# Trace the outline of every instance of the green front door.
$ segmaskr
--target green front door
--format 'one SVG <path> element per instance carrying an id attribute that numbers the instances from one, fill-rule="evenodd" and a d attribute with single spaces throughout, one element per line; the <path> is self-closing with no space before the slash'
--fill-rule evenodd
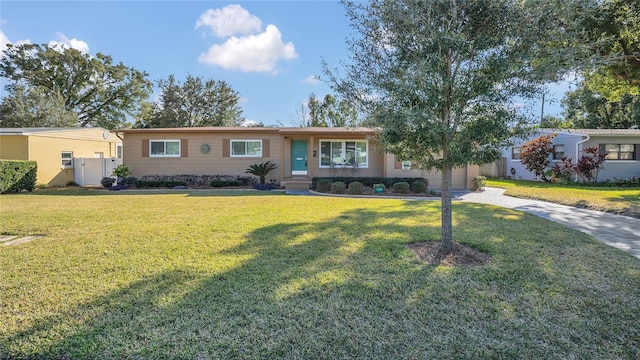
<path id="1" fill-rule="evenodd" d="M 291 143 L 292 165 L 292 175 L 307 175 L 307 140 L 292 140 Z"/>

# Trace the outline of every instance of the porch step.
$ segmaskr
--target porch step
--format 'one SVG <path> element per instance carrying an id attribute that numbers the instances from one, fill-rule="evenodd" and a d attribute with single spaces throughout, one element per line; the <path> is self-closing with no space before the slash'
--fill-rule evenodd
<path id="1" fill-rule="evenodd" d="M 311 182 L 308 180 L 287 180 L 285 184 L 285 189 L 288 190 L 309 190 L 309 189 Z"/>

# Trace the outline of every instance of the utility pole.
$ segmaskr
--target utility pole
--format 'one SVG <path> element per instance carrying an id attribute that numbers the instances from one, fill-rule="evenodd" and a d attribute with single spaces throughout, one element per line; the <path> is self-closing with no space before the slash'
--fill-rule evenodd
<path id="1" fill-rule="evenodd" d="M 544 111 L 545 97 L 546 89 L 543 89 L 542 92 L 542 100 L 541 109 L 540 122 L 540 126 L 542 127 L 544 116 Z"/>

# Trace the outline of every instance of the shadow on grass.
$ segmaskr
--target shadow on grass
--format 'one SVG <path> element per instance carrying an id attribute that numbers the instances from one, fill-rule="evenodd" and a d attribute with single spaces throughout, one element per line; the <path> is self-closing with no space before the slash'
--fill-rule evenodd
<path id="1" fill-rule="evenodd" d="M 631 282 L 628 289 L 609 282 L 606 289 L 591 289 L 594 275 L 584 262 L 571 257 L 568 250 L 585 239 L 577 237 L 571 242 L 553 235 L 560 227 L 515 211 L 473 204 L 454 204 L 456 240 L 487 249 L 496 259 L 491 265 L 480 268 L 448 268 L 429 266 L 415 259 L 405 245 L 412 242 L 439 239 L 440 230 L 433 204 L 408 201 L 403 206 L 387 206 L 375 211 L 366 208 L 352 209 L 324 223 L 304 222 L 268 225 L 248 233 L 244 242 L 221 251 L 202 254 L 213 261 L 210 271 L 190 269 L 165 270 L 74 308 L 66 313 L 38 320 L 36 324 L 2 341 L 13 349 L 0 357 L 51 358 L 218 358 L 230 359 L 281 358 L 388 358 L 569 357 L 584 354 L 596 357 L 603 354 L 627 356 L 639 355 L 637 297 L 628 312 L 615 315 L 622 297 L 637 296 L 640 282 L 637 267 L 615 263 L 634 273 L 618 282 Z M 217 272 L 215 262 L 230 256 L 245 259 L 239 266 Z M 420 226 L 410 220 L 421 210 L 428 214 Z M 605 260 L 600 266 L 614 266 Z M 578 277 L 585 287 L 575 283 Z"/>

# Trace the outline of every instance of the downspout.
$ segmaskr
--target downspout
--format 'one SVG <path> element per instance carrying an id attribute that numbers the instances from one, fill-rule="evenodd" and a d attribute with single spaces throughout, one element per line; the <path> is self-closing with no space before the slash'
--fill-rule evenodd
<path id="1" fill-rule="evenodd" d="M 576 143 L 576 162 L 577 164 L 579 153 L 579 149 L 583 143 L 588 142 L 586 141 L 590 140 L 590 135 L 586 134 L 582 135 L 587 137 Z M 576 172 L 575 177 L 575 181 L 578 182 L 579 178 L 579 176 Z"/>

